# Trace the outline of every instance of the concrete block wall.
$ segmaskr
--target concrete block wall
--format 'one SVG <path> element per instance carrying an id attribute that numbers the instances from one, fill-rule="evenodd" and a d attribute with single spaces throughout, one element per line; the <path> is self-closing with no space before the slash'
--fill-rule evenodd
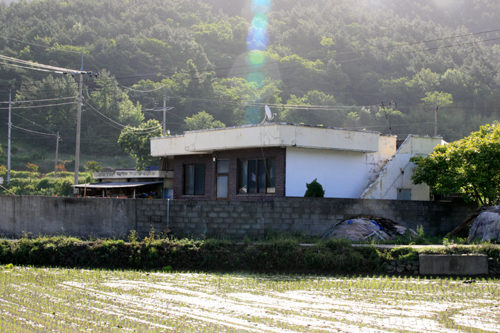
<path id="1" fill-rule="evenodd" d="M 389 218 L 415 230 L 421 225 L 425 232 L 432 235 L 443 235 L 452 230 L 478 207 L 474 204 L 469 204 L 454 202 L 428 202 L 384 200 L 341 199 L 333 198 L 292 198 L 280 197 L 272 201 L 256 202 L 216 201 L 194 201 L 176 200 L 170 201 L 168 228 L 179 235 L 208 236 L 224 236 L 231 239 L 248 237 L 264 236 L 266 232 L 291 233 L 298 232 L 306 235 L 321 236 L 338 221 L 361 215 L 371 215 Z M 153 229 L 158 233 L 167 228 L 167 201 L 143 200 L 137 204 L 138 233 L 143 236 Z"/>
<path id="2" fill-rule="evenodd" d="M 309 198 L 277 197 L 273 200 L 256 202 L 250 201 L 165 200 L 94 198 L 65 198 L 34 196 L 0 196 L 0 235 L 8 237 L 19 237 L 24 233 L 51 235 L 63 234 L 81 237 L 125 237 L 130 230 L 137 230 L 140 236 L 144 237 L 153 229 L 157 232 L 163 231 L 167 226 L 178 235 L 195 236 L 224 236 L 230 239 L 264 236 L 266 232 L 291 233 L 298 232 L 306 235 L 321 236 L 338 221 L 350 218 L 357 215 L 374 215 L 395 220 L 408 227 L 415 229 L 422 224 L 426 233 L 433 235 L 443 235 L 452 230 L 478 207 L 474 204 L 469 204 L 454 202 L 429 202 L 324 198 Z"/>
<path id="3" fill-rule="evenodd" d="M 99 198 L 69 198 L 34 196 L 0 196 L 0 235 L 5 237 L 20 238 L 23 232 L 27 232 L 34 236 L 39 235 L 58 235 L 62 234 L 79 237 L 125 237 L 130 230 L 136 230 L 136 200 Z"/>

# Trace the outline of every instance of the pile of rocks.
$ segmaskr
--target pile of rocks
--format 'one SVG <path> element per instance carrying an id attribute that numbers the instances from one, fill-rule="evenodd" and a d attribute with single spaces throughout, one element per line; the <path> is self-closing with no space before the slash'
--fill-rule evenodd
<path id="1" fill-rule="evenodd" d="M 419 261 L 417 260 L 399 260 L 397 261 L 393 261 L 386 263 L 385 267 L 387 272 L 390 273 L 409 273 L 418 274 L 419 272 Z"/>

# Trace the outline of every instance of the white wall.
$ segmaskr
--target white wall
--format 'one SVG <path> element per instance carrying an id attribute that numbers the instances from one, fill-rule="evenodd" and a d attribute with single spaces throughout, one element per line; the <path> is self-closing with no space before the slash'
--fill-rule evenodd
<path id="1" fill-rule="evenodd" d="M 412 182 L 411 177 L 414 171 L 415 165 L 409 161 L 411 157 L 418 155 L 426 155 L 430 153 L 436 145 L 444 143 L 440 137 L 427 137 L 409 136 L 397 152 L 394 157 L 390 160 L 374 182 L 369 186 L 361 196 L 364 199 L 380 199 L 397 200 L 398 194 L 398 189 L 409 189 L 411 192 L 411 200 L 417 200 L 426 201 L 430 200 L 430 194 L 429 187 L 425 184 L 416 185 Z"/>
<path id="2" fill-rule="evenodd" d="M 309 183 L 315 179 L 322 185 L 325 192 L 325 197 L 350 198 L 359 198 L 371 179 L 379 173 L 388 157 L 387 155 L 371 154 L 333 150 L 306 149 L 300 148 L 287 148 L 286 153 L 286 180 L 285 184 L 286 192 L 286 196 L 304 196 L 306 189 L 306 183 Z"/>

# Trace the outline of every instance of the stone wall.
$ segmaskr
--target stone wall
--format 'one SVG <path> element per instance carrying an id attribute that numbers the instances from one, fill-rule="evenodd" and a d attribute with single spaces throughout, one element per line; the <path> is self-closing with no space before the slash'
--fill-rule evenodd
<path id="1" fill-rule="evenodd" d="M 82 237 L 124 237 L 131 230 L 137 230 L 141 236 L 145 236 L 153 228 L 159 233 L 167 227 L 179 235 L 206 236 L 223 236 L 233 239 L 241 239 L 246 235 L 250 237 L 263 236 L 266 232 L 291 233 L 297 232 L 308 235 L 321 236 L 336 222 L 357 215 L 375 215 L 391 219 L 415 229 L 421 224 L 425 232 L 434 235 L 443 235 L 456 227 L 476 208 L 476 204 L 467 204 L 455 202 L 439 202 L 318 198 L 300 198 L 282 197 L 269 201 L 258 202 L 244 201 L 208 201 L 128 199 L 96 198 L 66 198 L 31 196 L 0 196 L 0 235 L 11 237 L 20 237 L 23 232 L 49 235 L 64 234 Z"/>

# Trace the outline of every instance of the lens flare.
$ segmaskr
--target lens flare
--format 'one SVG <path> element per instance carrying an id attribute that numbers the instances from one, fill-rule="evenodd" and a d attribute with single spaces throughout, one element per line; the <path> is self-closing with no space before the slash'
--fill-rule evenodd
<path id="1" fill-rule="evenodd" d="M 263 52 L 262 52 L 258 50 L 255 50 L 250 53 L 250 64 L 255 65 L 260 65 L 264 63 L 265 58 Z"/>
<path id="2" fill-rule="evenodd" d="M 259 108 L 252 108 L 248 109 L 245 115 L 245 122 L 248 124 L 255 124 L 259 123 L 261 117 Z"/>
<path id="3" fill-rule="evenodd" d="M 269 12 L 271 7 L 270 2 L 270 0 L 253 0 L 251 6 L 252 11 L 255 13 L 264 14 Z"/>
<path id="4" fill-rule="evenodd" d="M 247 46 L 249 50 L 255 50 L 264 51 L 267 47 L 269 40 L 268 32 L 262 29 L 258 29 L 252 28 L 249 33 L 247 37 Z"/>
<path id="5" fill-rule="evenodd" d="M 252 85 L 257 87 L 258 88 L 262 87 L 264 81 L 264 77 L 261 73 L 257 72 L 255 72 L 250 74 L 249 74 L 247 82 Z"/>
<path id="6" fill-rule="evenodd" d="M 262 14 L 257 14 L 253 19 L 251 24 L 252 28 L 258 29 L 262 30 L 267 29 L 268 23 L 268 19 L 266 15 Z"/>

